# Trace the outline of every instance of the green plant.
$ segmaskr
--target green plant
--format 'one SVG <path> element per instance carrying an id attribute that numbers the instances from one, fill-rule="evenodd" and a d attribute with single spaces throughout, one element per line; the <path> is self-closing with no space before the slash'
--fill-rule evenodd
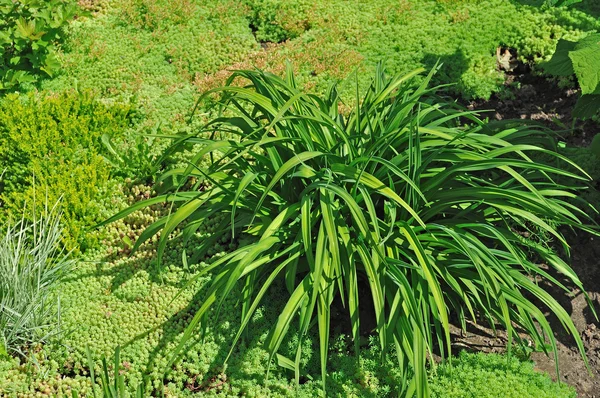
<path id="1" fill-rule="evenodd" d="M 153 146 L 158 125 L 153 130 L 152 134 L 148 135 L 137 132 L 123 136 L 123 134 L 115 134 L 115 136 L 122 136 L 116 140 L 112 134 L 104 133 L 101 137 L 102 144 L 106 150 L 104 157 L 111 165 L 117 174 L 130 178 L 149 178 L 156 172 L 154 164 L 156 160 L 153 151 Z"/>
<path id="2" fill-rule="evenodd" d="M 580 3 L 584 0 L 545 0 L 545 5 L 555 7 L 566 7 L 575 4 Z"/>
<path id="3" fill-rule="evenodd" d="M 100 375 L 103 398 L 127 398 L 130 396 L 126 386 L 124 377 L 121 373 L 122 365 L 120 359 L 120 348 L 119 346 L 115 349 L 112 373 L 112 378 L 108 366 L 106 357 L 102 357 L 102 369 Z M 89 347 L 86 351 L 88 359 L 88 363 L 92 385 L 96 384 L 95 370 L 94 369 L 95 365 L 91 351 L 90 352 Z M 145 398 L 145 391 L 144 382 L 141 382 L 136 390 L 135 397 L 140 398 Z M 92 390 L 94 398 L 98 398 L 94 387 Z M 74 397 L 78 396 L 74 391 L 73 396 Z"/>
<path id="4" fill-rule="evenodd" d="M 68 259 L 68 254 L 61 248 L 60 241 L 62 230 L 60 223 L 61 214 L 57 203 L 51 209 L 47 204 L 40 216 L 34 207 L 30 210 L 32 222 L 28 222 L 25 216 L 17 223 L 5 226 L 0 242 L 0 353 L 20 354 L 24 357 L 27 349 L 39 343 L 45 342 L 60 333 L 60 302 L 54 292 L 58 283 L 72 268 L 73 262 Z"/>
<path id="5" fill-rule="evenodd" d="M 129 103 L 108 105 L 101 102 L 88 92 L 69 91 L 61 94 L 31 93 L 27 95 L 9 94 L 0 103 L 0 168 L 6 168 L 6 176 L 0 184 L 0 197 L 3 203 L 0 219 L 18 218 L 25 202 L 35 202 L 40 210 L 47 196 L 52 203 L 62 197 L 65 232 L 63 239 L 67 248 L 84 250 L 97 242 L 98 236 L 87 233 L 86 229 L 101 220 L 104 203 L 110 199 L 101 195 L 102 189 L 110 185 L 110 176 L 118 173 L 103 157 L 108 154 L 101 141 L 102 135 L 107 134 L 120 138 L 132 124 L 132 107 Z M 32 183 L 34 177 L 39 189 L 34 191 Z"/>
<path id="6" fill-rule="evenodd" d="M 199 326 L 205 331 L 209 309 L 217 310 L 235 286 L 241 284 L 241 326 L 233 342 L 238 341 L 268 288 L 275 280 L 284 279 L 291 295 L 264 344 L 274 359 L 295 316 L 299 322 L 298 354 L 293 359 L 277 356 L 279 364 L 293 369 L 298 382 L 301 345 L 312 325 L 318 327 L 322 378 L 325 383 L 332 300 L 338 295 L 348 311 L 355 348 L 359 352 L 360 323 L 359 308 L 375 312 L 375 329 L 383 355 L 395 349 L 408 391 L 427 396 L 426 358 L 438 342 L 442 356 L 450 350 L 449 311 L 456 312 L 461 320 L 481 314 L 493 327 L 499 322 L 508 332 L 510 346 L 517 337 L 514 324 L 525 329 L 539 348 L 549 339 L 555 349 L 552 331 L 542 311 L 525 294 L 543 302 L 562 322 L 575 339 L 585 361 L 583 345 L 570 318 L 557 301 L 528 277 L 535 274 L 564 289 L 564 285 L 531 260 L 527 253 L 532 253 L 581 289 L 581 283 L 569 266 L 549 247 L 521 237 L 519 225 L 529 225 L 551 234 L 567 251 L 568 245 L 557 227 L 561 225 L 590 230 L 579 221 L 587 216 L 566 200 L 575 197 L 574 183 L 589 179 L 580 168 L 553 150 L 553 140 L 545 130 L 512 122 L 484 123 L 472 113 L 434 97 L 426 86 L 433 72 L 414 91 L 407 82 L 421 71 L 388 80 L 381 71 L 348 115 L 338 113 L 342 103 L 334 86 L 324 97 L 304 94 L 296 88 L 291 71 L 285 80 L 261 71 L 237 71 L 224 87 L 210 91 L 200 98 L 222 91 L 221 103 L 227 114 L 211 121 L 197 133 L 179 137 L 165 156 L 195 144 L 200 146 L 187 168 L 170 170 L 159 179 L 159 189 L 168 193 L 139 203 L 107 220 L 106 224 L 146 206 L 166 201 L 177 205 L 174 213 L 151 224 L 137 241 L 134 249 L 159 231 L 158 259 L 163 255 L 169 237 L 180 225 L 186 238 L 214 215 L 224 216 L 217 230 L 230 232 L 232 241 L 243 236 L 239 248 L 206 266 L 201 275 L 213 272 L 213 280 L 175 353 L 179 353 Z M 201 258 L 223 233 L 204 239 L 193 253 L 192 260 Z M 535 163 L 528 154 L 543 153 L 555 159 L 557 166 Z M 235 78 L 249 81 L 246 87 L 231 86 Z M 205 169 L 198 166 L 208 156 L 212 163 Z M 415 378 L 408 384 L 409 368 L 415 369 Z M 563 186 L 557 178 L 573 180 Z"/>
<path id="7" fill-rule="evenodd" d="M 307 3 L 300 1 L 288 2 L 284 2 L 280 0 L 247 0 L 246 3 L 249 9 L 249 16 L 250 26 L 254 32 L 257 40 L 267 42 L 280 43 L 299 36 L 303 33 L 311 28 L 311 22 Z"/>
<path id="8" fill-rule="evenodd" d="M 60 65 L 55 55 L 56 49 L 54 45 L 64 39 L 65 29 L 78 10 L 77 6 L 73 1 L 63 0 L 0 0 L 0 91 L 10 89 L 23 83 L 35 82 L 41 73 L 51 76 L 57 73 Z"/>
<path id="9" fill-rule="evenodd" d="M 514 357 L 507 357 L 503 355 L 478 353 L 472 354 L 462 351 L 458 357 L 450 359 L 439 367 L 435 373 L 430 376 L 432 397 L 449 398 L 491 398 L 500 397 L 511 398 L 528 397 L 551 398 L 575 398 L 577 394 L 574 388 L 563 383 L 553 382 L 550 377 L 535 370 L 532 362 L 518 360 Z"/>
<path id="10" fill-rule="evenodd" d="M 597 70 L 600 70 L 600 33 L 593 33 L 578 41 L 560 40 L 557 45 L 556 50 L 552 58 L 548 62 L 543 64 L 545 71 L 556 76 L 576 76 L 580 86 L 582 95 L 579 99 L 573 111 L 573 116 L 580 118 L 589 118 L 597 115 L 600 110 L 600 75 Z"/>

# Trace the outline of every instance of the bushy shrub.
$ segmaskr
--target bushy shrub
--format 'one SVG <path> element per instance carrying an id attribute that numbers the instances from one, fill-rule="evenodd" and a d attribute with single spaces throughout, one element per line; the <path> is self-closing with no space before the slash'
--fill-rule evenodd
<path id="1" fill-rule="evenodd" d="M 598 114 L 600 110 L 600 77 L 598 73 L 600 69 L 600 33 L 595 33 L 577 41 L 560 40 L 557 45 L 556 50 L 552 58 L 549 62 L 543 64 L 543 68 L 549 73 L 553 75 L 567 77 L 575 75 L 580 86 L 582 95 L 579 99 L 573 111 L 573 116 L 581 118 L 590 118 Z"/>
<path id="2" fill-rule="evenodd" d="M 64 243 L 70 250 L 80 245 L 82 250 L 94 244 L 96 237 L 86 234 L 86 229 L 100 221 L 103 202 L 112 198 L 100 196 L 100 191 L 110 183 L 111 167 L 102 154 L 107 151 L 101 141 L 103 135 L 122 136 L 132 123 L 132 108 L 130 104 L 105 105 L 87 93 L 68 92 L 56 95 L 46 93 L 22 95 L 12 94 L 5 97 L 0 103 L 0 168 L 6 168 L 5 178 L 0 183 L 0 196 L 2 203 L 2 218 L 18 217 L 25 203 L 36 203 L 39 210 L 47 197 L 52 203 L 62 197 L 65 227 Z M 37 189 L 33 188 L 32 180 L 36 181 Z"/>
<path id="3" fill-rule="evenodd" d="M 53 296 L 61 279 L 70 271 L 73 263 L 68 258 L 68 254 L 61 247 L 61 234 L 63 230 L 60 224 L 61 213 L 57 204 L 51 207 L 46 204 L 41 213 L 32 208 L 26 210 L 30 215 L 14 224 L 5 226 L 0 237 L 0 353 L 19 354 L 24 357 L 28 349 L 39 343 L 45 342 L 54 337 L 60 332 L 60 302 Z"/>
<path id="4" fill-rule="evenodd" d="M 297 89 L 291 72 L 285 80 L 261 71 L 237 71 L 226 86 L 212 91 L 223 93 L 220 105 L 234 111 L 234 116 L 215 118 L 197 133 L 181 136 L 167 153 L 179 152 L 193 144 L 200 146 L 188 167 L 169 171 L 159 179 L 159 189 L 167 194 L 138 203 L 107 221 L 114 221 L 142 208 L 166 201 L 177 204 L 176 212 L 150 225 L 135 246 L 161 231 L 157 254 L 160 260 L 170 236 L 183 221 L 183 237 L 192 236 L 205 221 L 218 214 L 222 220 L 216 230 L 227 231 L 232 242 L 243 236 L 239 248 L 207 266 L 201 274 L 213 272 L 212 282 L 175 352 L 179 352 L 200 326 L 203 330 L 238 283 L 242 285 L 240 329 L 233 342 L 238 340 L 270 286 L 276 280 L 285 281 L 290 296 L 264 344 L 270 356 L 299 376 L 302 343 L 312 325 L 318 328 L 322 377 L 325 383 L 330 329 L 330 307 L 337 296 L 346 306 L 356 351 L 360 351 L 360 308 L 374 310 L 376 331 L 383 356 L 395 347 L 407 391 L 427 396 L 426 357 L 438 342 L 442 355 L 450 351 L 449 311 L 457 313 L 461 319 L 476 317 L 476 310 L 493 325 L 499 323 L 507 329 L 509 340 L 518 339 L 514 324 L 526 330 L 539 348 L 546 350 L 546 338 L 554 338 L 548 321 L 529 296 L 539 300 L 562 321 L 583 354 L 583 345 L 570 317 L 555 299 L 528 278 L 533 274 L 545 279 L 549 275 L 527 255 L 531 253 L 583 290 L 581 283 L 569 266 L 547 245 L 523 238 L 519 232 L 523 225 L 546 232 L 566 248 L 566 240 L 556 227 L 562 225 L 589 230 L 580 220 L 588 216 L 567 202 L 577 191 L 572 187 L 589 179 L 580 168 L 553 150 L 553 139 L 546 130 L 508 122 L 486 124 L 475 115 L 435 97 L 426 87 L 434 72 L 415 90 L 406 82 L 418 72 L 388 80 L 380 70 L 364 96 L 355 100 L 356 106 L 346 115 L 335 86 L 323 97 L 305 94 Z M 294 318 L 299 317 L 298 353 L 292 360 L 277 354 Z M 201 241 L 190 260 L 202 258 L 223 234 Z M 528 154 L 540 153 L 552 157 L 559 167 L 533 162 Z M 249 82 L 245 88 L 231 85 L 237 79 Z M 414 368 L 416 377 L 408 384 L 408 370 Z M 573 180 L 564 186 L 551 176 Z M 211 163 L 207 168 L 200 166 L 208 155 Z M 548 282 L 564 286 L 549 276 Z"/>
<path id="5" fill-rule="evenodd" d="M 65 29 L 78 10 L 77 5 L 71 0 L 0 0 L 0 91 L 12 88 L 20 84 L 36 81 L 41 73 L 52 77 L 57 72 L 60 65 L 55 55 L 55 45 L 65 38 Z"/>
<path id="6" fill-rule="evenodd" d="M 548 375 L 535 371 L 533 363 L 529 362 L 521 362 L 514 357 L 508 357 L 496 354 L 469 354 L 463 351 L 457 358 L 453 358 L 443 365 L 437 368 L 436 372 L 430 379 L 432 394 L 432 398 L 494 398 L 498 397 L 511 398 L 527 397 L 532 398 L 575 398 L 577 394 L 574 388 L 562 383 L 554 383 Z"/>

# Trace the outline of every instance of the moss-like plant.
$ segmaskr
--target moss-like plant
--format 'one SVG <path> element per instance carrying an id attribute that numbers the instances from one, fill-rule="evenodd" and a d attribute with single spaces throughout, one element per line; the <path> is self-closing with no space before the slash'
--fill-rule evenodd
<path id="1" fill-rule="evenodd" d="M 575 398 L 577 394 L 574 388 L 563 383 L 553 382 L 549 376 L 535 370 L 532 362 L 520 362 L 515 356 L 508 358 L 504 355 L 479 353 L 471 354 L 462 351 L 457 358 L 453 358 L 438 368 L 437 373 L 430 378 L 432 397 L 447 398 L 488 398 L 501 397 L 510 398 L 527 397 L 550 398 Z"/>
<path id="2" fill-rule="evenodd" d="M 330 308 L 336 296 L 346 308 L 356 351 L 360 351 L 360 309 L 374 312 L 374 328 L 383 354 L 395 352 L 405 379 L 405 392 L 428 396 L 426 359 L 438 346 L 442 356 L 450 350 L 449 313 L 456 313 L 461 321 L 483 317 L 494 328 L 498 323 L 507 330 L 510 345 L 518 336 L 515 325 L 528 332 L 538 347 L 545 350 L 547 338 L 556 350 L 552 330 L 537 300 L 558 317 L 584 354 L 582 342 L 568 314 L 551 295 L 531 280 L 532 275 L 566 289 L 562 283 L 531 259 L 531 254 L 583 290 L 575 272 L 547 245 L 522 237 L 525 227 L 543 230 L 568 252 L 568 245 L 558 227 L 565 226 L 589 230 L 581 221 L 587 215 L 569 202 L 589 178 L 579 167 L 555 151 L 553 139 L 546 130 L 513 122 L 486 123 L 470 112 L 437 97 L 427 87 L 432 71 L 417 88 L 409 81 L 421 71 L 390 79 L 380 69 L 366 93 L 347 114 L 334 86 L 322 97 L 303 93 L 297 87 L 290 71 L 285 80 L 261 71 L 237 71 L 224 87 L 207 92 L 200 100 L 219 92 L 224 115 L 210 121 L 199 132 L 179 137 L 165 156 L 194 146 L 197 150 L 187 167 L 170 170 L 159 179 L 159 189 L 166 194 L 139 203 L 107 220 L 113 221 L 141 208 L 164 201 L 177 203 L 176 211 L 148 226 L 134 247 L 161 231 L 157 257 L 163 256 L 169 236 L 181 226 L 185 239 L 216 214 L 223 218 L 215 235 L 205 239 L 191 255 L 200 259 L 224 233 L 240 241 L 239 248 L 207 266 L 200 275 L 212 274 L 212 282 L 176 351 L 180 352 L 199 327 L 206 329 L 209 310 L 217 311 L 237 284 L 241 284 L 241 326 L 233 343 L 237 342 L 273 281 L 284 280 L 290 296 L 264 344 L 272 358 L 293 371 L 299 381 L 302 342 L 313 327 L 318 329 L 323 383 L 326 379 L 331 322 Z M 298 352 L 290 358 L 277 355 L 285 335 L 295 318 L 299 323 Z M 550 165 L 531 160 L 541 153 L 553 159 Z M 202 167 L 208 156 L 211 165 Z"/>

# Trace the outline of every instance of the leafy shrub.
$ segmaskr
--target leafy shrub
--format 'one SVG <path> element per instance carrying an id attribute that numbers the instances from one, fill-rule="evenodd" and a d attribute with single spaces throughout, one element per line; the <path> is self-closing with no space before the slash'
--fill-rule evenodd
<path id="1" fill-rule="evenodd" d="M 21 84 L 36 81 L 41 73 L 52 76 L 58 71 L 60 65 L 55 55 L 55 45 L 65 38 L 65 29 L 78 10 L 77 5 L 68 0 L 0 0 L 0 91 L 8 89 Z"/>
<path id="2" fill-rule="evenodd" d="M 514 357 L 508 357 L 496 354 L 469 354 L 462 350 L 458 358 L 452 358 L 448 363 L 438 367 L 437 372 L 430 378 L 432 397 L 449 398 L 492 398 L 496 397 L 515 398 L 523 397 L 538 398 L 573 398 L 577 396 L 574 388 L 564 384 L 552 382 L 548 375 L 536 372 L 532 362 L 521 362 Z"/>
<path id="3" fill-rule="evenodd" d="M 0 168 L 6 168 L 6 178 L 1 182 L 0 189 L 4 218 L 14 215 L 17 219 L 25 202 L 35 202 L 40 209 L 47 198 L 53 202 L 62 197 L 65 227 L 64 243 L 71 250 L 80 244 L 82 251 L 95 243 L 96 237 L 86 234 L 85 230 L 101 220 L 102 202 L 111 198 L 100 196 L 100 190 L 108 184 L 112 169 L 102 154 L 106 152 L 101 140 L 102 135 L 107 134 L 117 137 L 124 134 L 132 122 L 132 107 L 128 104 L 104 105 L 88 93 L 67 92 L 57 95 L 31 93 L 23 96 L 15 94 L 8 95 L 0 103 Z M 34 191 L 32 183 L 34 178 L 39 188 Z"/>
<path id="4" fill-rule="evenodd" d="M 26 221 L 25 217 L 17 223 L 5 227 L 0 239 L 0 352 L 25 355 L 26 350 L 55 336 L 60 332 L 60 304 L 53 296 L 57 283 L 71 270 L 72 264 L 60 243 L 62 230 L 58 205 L 51 208 L 46 206 L 39 216 L 35 208 L 31 209 L 31 222 Z"/>
<path id="5" fill-rule="evenodd" d="M 523 238 L 518 232 L 523 224 L 547 232 L 566 248 L 565 239 L 556 228 L 561 225 L 587 229 L 579 220 L 587 215 L 568 203 L 576 184 L 561 185 L 551 176 L 586 182 L 585 173 L 566 158 L 553 151 L 553 141 L 547 131 L 507 122 L 486 124 L 471 113 L 436 98 L 426 86 L 432 74 L 414 91 L 407 83 L 418 71 L 402 78 L 387 79 L 381 71 L 347 116 L 338 111 L 343 108 L 335 86 L 323 98 L 298 91 L 290 72 L 285 80 L 259 71 L 241 71 L 234 74 L 226 86 L 206 93 L 222 92 L 221 105 L 235 114 L 210 121 L 198 133 L 182 136 L 166 154 L 200 145 L 188 167 L 169 171 L 159 181 L 160 190 L 168 193 L 139 203 L 106 221 L 116 220 L 146 206 L 167 201 L 179 205 L 174 213 L 149 225 L 134 247 L 161 231 L 157 254 L 160 260 L 170 236 L 183 221 L 183 237 L 189 237 L 214 214 L 222 218 L 216 230 L 229 231 L 231 241 L 242 237 L 239 248 L 206 266 L 201 274 L 213 272 L 213 281 L 176 351 L 180 351 L 199 326 L 206 329 L 210 308 L 218 310 L 237 284 L 242 284 L 241 326 L 233 342 L 238 340 L 269 287 L 275 280 L 285 280 L 290 296 L 264 344 L 274 359 L 295 316 L 299 320 L 298 354 L 292 359 L 277 355 L 278 363 L 294 370 L 298 382 L 302 343 L 312 325 L 318 325 L 322 377 L 325 382 L 330 326 L 330 307 L 336 296 L 346 305 L 356 352 L 360 351 L 360 308 L 375 311 L 375 326 L 382 355 L 395 348 L 408 390 L 425 397 L 427 390 L 425 371 L 427 353 L 439 342 L 442 355 L 450 350 L 449 311 L 455 311 L 461 319 L 474 318 L 476 309 L 491 325 L 503 324 L 511 338 L 519 339 L 514 324 L 526 330 L 541 350 L 553 335 L 544 314 L 528 297 L 536 297 L 565 324 L 583 354 L 583 345 L 570 317 L 555 299 L 528 278 L 533 274 L 564 287 L 528 257 L 530 252 L 582 289 L 580 281 L 568 265 L 547 245 Z M 192 261 L 202 258 L 223 233 L 201 241 L 193 253 Z M 528 154 L 542 153 L 554 158 L 561 168 L 533 162 Z M 245 88 L 230 85 L 238 78 L 249 82 Z M 416 376 L 408 386 L 408 368 L 415 368 Z M 212 163 L 205 169 L 200 166 L 207 155 Z M 462 127 L 463 118 L 472 124 Z"/>
<path id="6" fill-rule="evenodd" d="M 581 88 L 582 95 L 579 99 L 573 111 L 573 116 L 581 118 L 587 118 L 595 116 L 600 110 L 600 76 L 597 71 L 600 70 L 600 33 L 595 33 L 577 41 L 560 40 L 557 45 L 556 50 L 551 60 L 543 65 L 544 69 L 549 73 L 556 76 L 570 76 L 575 75 Z"/>

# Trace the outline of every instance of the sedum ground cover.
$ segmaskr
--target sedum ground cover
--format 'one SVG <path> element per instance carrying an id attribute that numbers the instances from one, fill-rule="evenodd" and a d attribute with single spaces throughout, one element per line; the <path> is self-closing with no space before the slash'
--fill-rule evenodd
<path id="1" fill-rule="evenodd" d="M 268 355 L 261 345 L 285 300 L 284 286 L 274 286 L 267 301 L 273 305 L 260 308 L 251 320 L 251 327 L 226 369 L 221 366 L 239 326 L 236 302 L 229 298 L 217 324 L 202 342 L 195 335 L 181 360 L 163 380 L 163 371 L 211 277 L 204 276 L 177 294 L 205 264 L 236 248 L 219 241 L 199 265 L 181 262 L 182 242 L 171 242 L 163 271 L 156 270 L 156 239 L 130 258 L 131 245 L 145 227 L 168 211 L 163 205 L 135 213 L 117 223 L 91 232 L 90 227 L 127 206 L 154 194 L 148 186 L 156 171 L 153 166 L 167 140 L 141 134 L 166 135 L 192 128 L 185 122 L 200 93 L 224 83 L 232 69 L 260 67 L 282 75 L 289 60 L 301 85 L 312 92 L 322 92 L 330 82 L 347 78 L 340 88 L 350 103 L 356 80 L 363 89 L 379 61 L 383 61 L 390 72 L 404 73 L 442 61 L 442 69 L 435 77 L 437 83 L 456 82 L 449 92 L 464 98 L 486 98 L 505 89 L 503 73 L 497 69 L 496 48 L 509 47 L 533 67 L 550 57 L 559 38 L 574 40 L 600 28 L 595 5 L 569 9 L 537 7 L 534 1 L 480 0 L 370 0 L 366 1 L 192 0 L 80 0 L 79 5 L 91 13 L 71 21 L 66 39 L 57 55 L 62 73 L 0 99 L 0 171 L 9 170 L 0 184 L 0 221 L 18 218 L 20 209 L 27 203 L 43 199 L 44 190 L 33 191 L 33 174 L 52 199 L 64 196 L 66 232 L 64 242 L 80 259 L 76 268 L 60 287 L 64 338 L 59 342 L 30 350 L 35 362 L 3 356 L 0 360 L 0 396 L 69 396 L 73 388 L 83 396 L 91 392 L 86 346 L 98 357 L 112 354 L 117 344 L 122 346 L 121 355 L 126 381 L 132 387 L 141 382 L 151 388 L 165 382 L 169 396 L 316 396 L 320 388 L 317 338 L 307 340 L 303 355 L 303 372 L 308 375 L 297 388 L 290 373 L 274 367 L 268 382 L 264 381 Z M 432 393 L 476 391 L 483 385 L 507 386 L 507 373 L 519 396 L 574 396 L 572 389 L 543 380 L 529 368 L 509 361 L 504 369 L 495 358 L 464 356 L 457 368 L 458 377 L 449 380 L 444 370 L 432 377 Z M 329 359 L 331 396 L 393 396 L 401 379 L 391 360 L 380 362 L 376 344 L 367 340 L 359 363 L 345 355 L 352 344 L 338 329 Z M 186 247 L 187 251 L 215 231 L 218 220 L 204 227 Z M 293 329 L 281 349 L 289 358 L 296 354 Z M 201 108 L 195 123 L 207 116 Z"/>

